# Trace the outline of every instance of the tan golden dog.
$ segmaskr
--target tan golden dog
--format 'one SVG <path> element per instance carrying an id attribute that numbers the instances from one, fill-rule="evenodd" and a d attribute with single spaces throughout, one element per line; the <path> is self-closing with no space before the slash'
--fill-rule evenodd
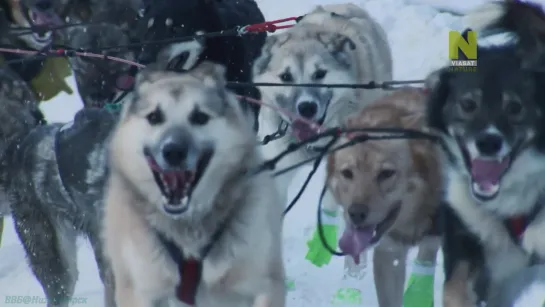
<path id="1" fill-rule="evenodd" d="M 354 257 L 373 245 L 378 244 L 374 253 L 374 269 L 375 283 L 380 306 L 398 307 L 402 305 L 403 290 L 405 279 L 405 260 L 409 247 L 420 244 L 419 260 L 435 262 L 439 239 L 433 231 L 435 217 L 440 201 L 441 173 L 440 175 L 438 149 L 431 141 L 418 139 L 398 139 L 392 140 L 369 141 L 337 151 L 329 156 L 327 170 L 327 185 L 337 202 L 344 210 L 346 229 L 339 243 L 344 252 Z M 347 128 L 398 127 L 420 130 L 425 129 L 425 95 L 422 90 L 406 88 L 397 91 L 376 101 L 364 108 L 360 114 L 350 117 L 346 123 Z M 393 265 L 397 261 L 400 265 Z"/>

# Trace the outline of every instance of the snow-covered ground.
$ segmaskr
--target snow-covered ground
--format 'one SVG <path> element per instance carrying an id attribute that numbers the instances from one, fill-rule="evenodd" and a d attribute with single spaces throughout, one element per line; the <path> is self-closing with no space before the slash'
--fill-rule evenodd
<path id="1" fill-rule="evenodd" d="M 484 0 L 455 0 L 419 0 L 408 1 L 398 0 L 368 0 L 354 3 L 363 5 L 382 25 L 388 34 L 392 48 L 394 61 L 394 75 L 396 80 L 422 79 L 430 70 L 438 67 L 446 62 L 448 51 L 448 29 L 462 29 L 461 18 L 447 13 L 440 12 L 431 5 L 460 12 Z M 294 290 L 289 292 L 288 306 L 298 307 L 309 306 L 331 306 L 331 295 L 338 289 L 343 273 L 343 260 L 336 258 L 327 266 L 319 268 L 313 266 L 305 260 L 306 244 L 315 224 L 317 198 L 323 176 L 323 171 L 317 174 L 302 198 L 285 220 L 285 253 L 288 276 L 294 281 Z M 0 306 L 22 306 L 30 304 L 44 306 L 43 299 L 43 291 L 26 264 L 24 252 L 13 229 L 12 220 L 8 219 L 0 252 Z M 78 249 L 79 277 L 75 295 L 82 299 L 79 304 L 97 307 L 103 306 L 102 299 L 103 291 L 92 252 L 88 243 L 81 239 Z M 268 20 L 301 15 L 309 11 L 314 5 L 346 2 L 346 0 L 305 0 L 291 1 L 269 0 L 257 0 Z M 42 106 L 49 121 L 68 122 L 81 106 L 78 96 L 70 96 L 63 94 Z M 377 306 L 371 271 L 369 266 L 366 276 L 359 285 L 363 292 L 363 303 L 358 306 Z M 436 282 L 436 294 L 440 294 L 440 285 L 444 279 L 440 264 L 437 269 Z M 294 194 L 309 168 L 302 170 L 291 189 Z M 27 302 L 15 303 L 9 301 L 14 296 L 31 297 Z M 437 301 L 436 306 L 442 305 Z"/>

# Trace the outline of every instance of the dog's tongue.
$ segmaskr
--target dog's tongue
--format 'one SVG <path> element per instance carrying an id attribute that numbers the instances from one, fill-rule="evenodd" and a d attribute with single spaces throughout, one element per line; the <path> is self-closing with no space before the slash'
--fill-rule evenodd
<path id="1" fill-rule="evenodd" d="M 173 199 L 180 201 L 184 195 L 184 189 L 187 183 L 191 178 L 191 174 L 184 172 L 169 172 L 163 174 L 163 179 L 167 185 Z"/>
<path id="2" fill-rule="evenodd" d="M 133 76 L 129 75 L 122 75 L 116 79 L 116 87 L 121 90 L 127 90 L 131 89 L 134 83 L 135 79 Z"/>
<path id="3" fill-rule="evenodd" d="M 346 254 L 347 256 L 351 256 L 356 264 L 359 264 L 360 254 L 371 245 L 374 230 L 373 227 L 357 228 L 351 225 L 346 225 L 346 228 L 343 233 L 339 241 L 339 246 L 342 252 Z"/>
<path id="4" fill-rule="evenodd" d="M 502 161 L 491 160 L 475 159 L 471 161 L 471 173 L 473 181 L 483 188 L 486 189 L 491 186 L 496 185 L 500 182 L 500 178 L 509 165 L 509 158 L 505 157 Z"/>
<path id="5" fill-rule="evenodd" d="M 310 125 L 303 121 L 299 120 L 295 120 L 292 124 L 291 126 L 292 132 L 294 136 L 297 140 L 302 141 L 306 140 L 316 135 L 317 133 Z"/>

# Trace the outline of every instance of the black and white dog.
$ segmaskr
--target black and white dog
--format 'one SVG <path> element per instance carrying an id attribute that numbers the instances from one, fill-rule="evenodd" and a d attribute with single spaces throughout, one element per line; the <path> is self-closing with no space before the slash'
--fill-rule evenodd
<path id="1" fill-rule="evenodd" d="M 545 197 L 545 69 L 545 51 L 545 14 L 538 6 L 507 0 L 488 4 L 468 16 L 470 21 L 481 36 L 493 33 L 506 35 L 506 42 L 479 46 L 476 70 L 448 67 L 438 70 L 429 77 L 430 90 L 428 116 L 430 126 L 441 133 L 445 155 L 445 169 L 448 183 L 445 188 L 447 203 L 445 222 L 445 239 L 444 246 L 446 278 L 444 293 L 445 306 L 475 306 L 476 302 L 494 298 L 501 291 L 499 286 L 513 275 L 531 264 L 545 260 Z"/>
<path id="2" fill-rule="evenodd" d="M 264 22 L 264 17 L 257 4 L 254 0 L 239 0 L 235 1 L 221 0 L 156 0 L 150 2 L 141 20 L 141 30 L 143 43 L 154 41 L 163 41 L 167 43 L 144 45 L 139 56 L 139 62 L 143 64 L 157 63 L 158 67 L 178 71 L 189 70 L 205 60 L 224 65 L 227 69 L 227 80 L 235 82 L 250 82 L 253 62 L 260 53 L 266 38 L 266 33 L 250 34 L 241 36 L 233 35 L 205 37 L 207 33 L 217 32 L 233 29 L 237 27 Z M 256 88 L 234 88 L 237 94 L 259 99 L 260 95 Z M 197 34 L 204 34 L 202 38 L 176 42 L 167 42 L 174 39 L 193 36 Z M 255 104 L 249 105 L 257 116 L 259 107 Z"/>

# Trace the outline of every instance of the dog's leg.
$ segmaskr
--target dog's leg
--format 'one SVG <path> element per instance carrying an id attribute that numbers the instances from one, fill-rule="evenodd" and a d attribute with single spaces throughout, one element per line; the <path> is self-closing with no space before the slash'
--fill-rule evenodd
<path id="1" fill-rule="evenodd" d="M 545 240 L 543 239 L 543 235 L 545 232 L 545 209 L 541 209 L 541 210 L 538 214 L 534 220 L 528 227 L 523 235 L 522 245 L 525 250 L 531 254 L 535 254 L 539 258 L 545 258 Z"/>
<path id="2" fill-rule="evenodd" d="M 90 231 L 89 235 L 89 239 L 93 249 L 97 266 L 99 270 L 100 277 L 103 283 L 104 287 L 104 301 L 105 307 L 115 307 L 115 290 L 114 286 L 113 273 L 110 264 L 107 259 L 104 253 L 103 243 L 100 239 L 100 234 L 97 226 L 93 231 Z"/>
<path id="3" fill-rule="evenodd" d="M 48 307 L 68 307 L 75 288 L 75 284 L 78 276 L 77 265 L 77 247 L 76 245 L 77 233 L 73 226 L 64 220 L 55 220 L 48 217 L 50 216 L 42 212 L 37 212 L 38 206 L 32 206 L 33 211 L 22 214 L 19 212 L 14 212 L 15 229 L 25 249 L 32 271 L 42 286 L 48 301 Z M 15 204 L 16 206 L 25 206 L 21 204 Z"/>
<path id="4" fill-rule="evenodd" d="M 403 246 L 390 241 L 385 237 L 382 242 L 375 249 L 373 257 L 373 271 L 378 300 L 380 307 L 401 307 L 402 305 L 405 276 L 406 259 L 408 251 L 408 246 Z"/>
<path id="5" fill-rule="evenodd" d="M 283 279 L 276 279 L 271 281 L 270 287 L 268 292 L 257 296 L 254 301 L 253 307 L 285 307 L 286 293 L 285 283 Z"/>
<path id="6" fill-rule="evenodd" d="M 463 261 L 457 264 L 449 279 L 445 281 L 443 292 L 443 307 L 470 307 L 475 306 L 474 298 L 473 300 L 470 295 L 471 280 L 470 263 Z"/>
<path id="7" fill-rule="evenodd" d="M 418 246 L 418 252 L 416 260 L 421 263 L 427 263 L 435 265 L 438 251 L 440 247 L 440 237 L 429 237 L 423 239 Z"/>
<path id="8" fill-rule="evenodd" d="M 440 238 L 428 236 L 423 238 L 418 245 L 418 253 L 417 257 L 412 265 L 411 271 L 404 294 L 403 303 L 403 307 L 432 307 L 434 303 L 434 289 L 436 262 L 436 257 L 440 244 Z"/>

